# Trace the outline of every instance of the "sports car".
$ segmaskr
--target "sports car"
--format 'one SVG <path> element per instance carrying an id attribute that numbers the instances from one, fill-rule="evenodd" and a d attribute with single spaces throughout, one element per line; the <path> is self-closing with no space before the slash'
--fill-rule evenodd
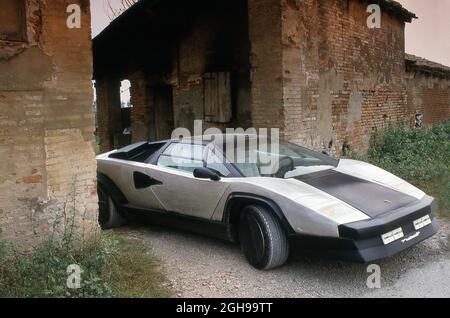
<path id="1" fill-rule="evenodd" d="M 259 269 L 270 269 L 283 265 L 293 250 L 359 262 L 370 262 L 391 256 L 435 234 L 438 228 L 434 212 L 434 199 L 412 185 L 384 170 L 365 162 L 346 159 L 338 159 L 286 141 L 266 142 L 270 138 L 249 134 L 225 134 L 210 136 L 190 137 L 154 142 L 140 142 L 98 156 L 99 223 L 104 228 L 118 227 L 131 219 L 172 226 L 239 243 L 248 263 Z"/>

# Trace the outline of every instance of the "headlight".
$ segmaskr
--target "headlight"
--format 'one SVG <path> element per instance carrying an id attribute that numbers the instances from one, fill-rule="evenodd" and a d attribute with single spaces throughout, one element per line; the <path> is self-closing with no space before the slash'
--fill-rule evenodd
<path id="1" fill-rule="evenodd" d="M 317 210 L 319 213 L 335 221 L 340 224 L 342 224 L 354 222 L 369 219 L 369 217 L 363 213 L 356 209 L 352 207 L 339 202 L 333 203 L 318 209 Z"/>

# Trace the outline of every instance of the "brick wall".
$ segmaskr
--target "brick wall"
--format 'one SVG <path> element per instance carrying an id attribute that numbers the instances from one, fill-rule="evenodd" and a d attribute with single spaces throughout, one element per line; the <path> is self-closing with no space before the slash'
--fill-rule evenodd
<path id="1" fill-rule="evenodd" d="M 258 128 L 279 128 L 282 133 L 285 117 L 283 106 L 282 57 L 281 28 L 281 11 L 280 0 L 248 0 L 249 34 L 251 45 L 251 110 L 252 126 Z"/>
<path id="2" fill-rule="evenodd" d="M 97 118 L 98 134 L 100 146 L 100 152 L 103 153 L 114 149 L 115 143 L 115 136 L 121 134 L 123 130 L 121 118 L 120 82 L 118 79 L 112 78 L 103 78 L 97 78 L 95 83 L 97 99 Z"/>
<path id="3" fill-rule="evenodd" d="M 411 111 L 417 114 L 423 115 L 423 124 L 427 125 L 431 125 L 446 119 L 450 119 L 450 77 L 440 77 L 420 72 L 414 72 L 412 71 L 407 73 L 407 85 L 408 107 Z"/>
<path id="4" fill-rule="evenodd" d="M 338 155 L 344 149 L 366 148 L 372 130 L 384 127 L 388 122 L 400 119 L 410 120 L 414 116 L 407 108 L 405 80 L 404 43 L 404 22 L 384 12 L 382 14 L 382 24 L 380 29 L 369 29 L 366 24 L 366 5 L 356 0 L 345 1 L 335 0 L 300 1 L 282 0 L 283 91 L 284 130 L 288 139 L 321 149 L 329 149 Z"/>
<path id="5" fill-rule="evenodd" d="M 53 221 L 64 212 L 75 212 L 75 219 L 82 234 L 89 235 L 97 226 L 96 166 L 93 147 L 94 118 L 92 106 L 92 75 L 89 0 L 73 0 L 69 3 L 80 3 L 82 11 L 82 28 L 69 30 L 66 26 L 68 2 L 63 0 L 29 0 L 27 13 L 28 21 L 27 32 L 29 41 L 17 43 L 0 42 L 0 239 L 7 239 L 25 243 L 36 244 L 51 230 Z"/>
<path id="6" fill-rule="evenodd" d="M 224 1 L 204 1 L 179 7 L 185 17 L 175 19 L 180 25 L 160 45 L 171 59 L 171 64 L 159 57 L 135 63 L 134 55 L 125 56 L 121 61 L 126 61 L 134 68 L 131 74 L 138 68 L 146 75 L 137 72 L 133 98 L 139 108 L 133 109 L 132 122 L 145 128 L 144 122 L 150 121 L 150 137 L 153 123 L 159 117 L 142 105 L 151 105 L 154 92 L 146 92 L 150 86 L 165 84 L 172 87 L 174 127 L 192 128 L 195 119 L 204 119 L 204 74 L 212 72 L 230 72 L 233 104 L 233 121 L 223 124 L 205 123 L 204 127 L 256 127 L 279 128 L 285 138 L 320 150 L 324 149 L 338 155 L 353 149 L 367 149 L 372 132 L 400 119 L 412 124 L 416 113 L 421 110 L 418 99 L 436 100 L 422 111 L 430 121 L 446 117 L 446 89 L 440 81 L 433 89 L 422 89 L 422 84 L 410 80 L 406 73 L 404 42 L 405 22 L 415 16 L 390 1 L 377 1 L 382 5 L 381 29 L 369 29 L 367 7 L 370 1 L 350 0 L 264 0 Z M 105 57 L 115 44 L 106 40 L 106 33 L 111 40 L 121 33 L 119 27 L 106 30 L 103 42 L 99 40 L 98 61 Z M 134 41 L 132 52 L 144 52 L 150 48 L 141 41 Z M 122 20 L 120 26 L 125 30 L 136 28 L 131 21 Z M 141 18 L 142 24 L 157 25 L 160 20 Z M 112 74 L 116 72 L 101 64 L 100 71 Z M 160 7 L 161 14 L 175 13 Z M 164 68 L 156 68 L 156 64 L 163 64 Z M 135 139 L 140 141 L 146 134 Z"/>
<path id="7" fill-rule="evenodd" d="M 129 79 L 131 83 L 131 102 L 133 106 L 131 109 L 130 116 L 132 135 L 132 143 L 136 142 L 150 140 L 154 140 L 154 137 L 150 130 L 152 109 L 152 97 L 149 91 L 145 75 L 142 71 L 138 71 L 130 75 Z"/>

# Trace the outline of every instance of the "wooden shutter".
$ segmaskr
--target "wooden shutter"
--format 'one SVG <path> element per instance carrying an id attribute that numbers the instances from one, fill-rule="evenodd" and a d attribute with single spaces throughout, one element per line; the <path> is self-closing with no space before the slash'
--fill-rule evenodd
<path id="1" fill-rule="evenodd" d="M 216 73 L 206 73 L 204 76 L 204 119 L 206 122 L 227 123 L 231 121 L 232 117 L 231 92 L 230 77 L 230 72 L 218 72 Z"/>
<path id="2" fill-rule="evenodd" d="M 0 40 L 17 41 L 26 41 L 26 7 L 25 0 L 0 0 Z"/>

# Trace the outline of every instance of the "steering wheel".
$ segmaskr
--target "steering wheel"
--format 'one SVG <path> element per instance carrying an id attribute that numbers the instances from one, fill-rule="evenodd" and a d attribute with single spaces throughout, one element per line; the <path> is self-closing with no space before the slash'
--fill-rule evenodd
<path id="1" fill-rule="evenodd" d="M 284 178 L 287 172 L 291 171 L 295 169 L 294 161 L 291 157 L 285 156 L 286 157 L 281 157 L 279 160 L 279 167 L 277 171 L 274 175 L 274 177 L 279 178 Z"/>

